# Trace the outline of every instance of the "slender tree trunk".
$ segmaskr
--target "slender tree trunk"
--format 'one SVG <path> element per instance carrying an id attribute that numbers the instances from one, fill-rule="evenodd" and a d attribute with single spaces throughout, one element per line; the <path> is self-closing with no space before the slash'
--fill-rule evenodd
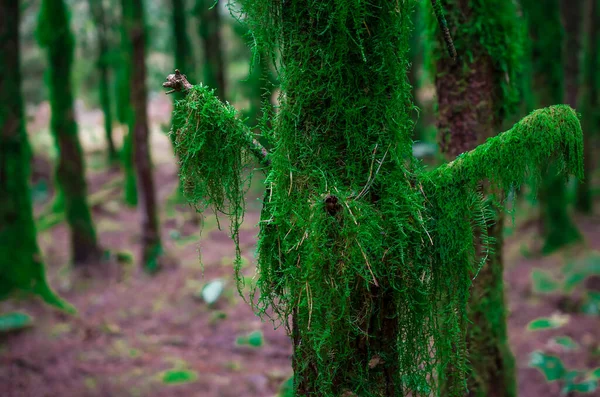
<path id="1" fill-rule="evenodd" d="M 582 84 L 579 105 L 582 116 L 582 120 L 584 135 L 584 156 L 585 178 L 578 184 L 576 207 L 579 212 L 589 214 L 593 212 L 593 203 L 591 191 L 591 179 L 594 168 L 593 149 L 592 151 L 593 141 L 592 137 L 597 135 L 600 128 L 600 120 L 598 106 L 598 88 L 599 80 L 597 75 L 600 64 L 598 60 L 598 47 L 600 43 L 600 8 L 598 4 L 598 0 L 588 0 L 586 6 L 586 24 L 585 47 Z"/>
<path id="2" fill-rule="evenodd" d="M 417 7 L 412 18 L 414 27 L 410 38 L 409 53 L 411 63 L 408 75 L 409 81 L 412 87 L 413 102 L 419 111 L 414 113 L 416 114 L 413 138 L 416 141 L 422 141 L 425 139 L 424 132 L 424 122 L 422 113 L 423 109 L 416 92 L 421 88 L 419 72 L 423 67 L 423 53 L 424 47 L 422 42 L 423 26 L 423 7 Z"/>
<path id="3" fill-rule="evenodd" d="M 576 107 L 579 87 L 580 69 L 580 62 L 582 46 L 582 35 L 584 8 L 584 0 L 561 0 L 560 8 L 565 32 L 565 39 L 563 47 L 564 58 L 564 102 L 574 108 Z"/>
<path id="4" fill-rule="evenodd" d="M 221 34 L 221 18 L 219 10 L 219 3 L 212 0 L 198 0 L 196 6 L 196 10 L 199 20 L 199 34 L 202 41 L 204 51 L 203 76 L 203 84 L 211 88 L 216 89 L 217 96 L 223 100 L 226 96 L 226 89 L 224 57 Z"/>
<path id="5" fill-rule="evenodd" d="M 113 120 L 111 99 L 109 90 L 110 86 L 109 73 L 110 75 L 109 65 L 107 58 L 109 47 L 108 48 L 107 26 L 105 17 L 104 6 L 102 0 L 90 0 L 89 4 L 92 15 L 94 19 L 97 30 L 97 42 L 98 50 L 97 69 L 100 77 L 99 86 L 100 103 L 104 114 L 104 119 L 105 133 L 108 150 L 108 158 L 110 162 L 117 160 L 118 156 L 113 139 L 112 132 L 112 126 Z"/>
<path id="6" fill-rule="evenodd" d="M 4 298 L 15 289 L 19 289 L 38 293 L 49 302 L 57 303 L 57 299 L 47 286 L 42 258 L 37 243 L 29 185 L 31 152 L 25 128 L 25 119 L 21 89 L 20 50 L 19 42 L 20 4 L 14 0 L 0 0 L 0 299 Z"/>
<path id="7" fill-rule="evenodd" d="M 560 176 L 556 164 L 550 164 L 547 175 L 543 178 L 540 195 L 542 210 L 542 219 L 544 240 L 543 252 L 548 253 L 581 239 L 581 235 L 569 214 L 568 205 L 568 193 L 564 182 L 564 178 Z M 561 46 L 564 83 L 562 97 L 564 102 L 575 109 L 578 95 L 582 29 L 583 13 L 583 0 L 560 0 L 560 11 L 564 33 L 564 39 Z M 548 7 L 544 4 L 540 4 L 541 7 Z"/>
<path id="8" fill-rule="evenodd" d="M 456 0 L 447 2 L 447 17 L 451 27 L 479 25 L 479 31 L 473 26 L 473 33 L 462 35 L 456 49 L 460 52 L 456 64 L 445 56 L 444 41 L 437 31 L 437 71 L 435 81 L 438 100 L 438 127 L 441 148 L 450 162 L 460 154 L 473 149 L 500 130 L 505 104 L 515 99 L 506 98 L 507 92 L 515 91 L 516 80 L 511 82 L 512 86 L 505 84 L 507 74 L 513 77 L 518 64 L 508 58 L 498 59 L 500 53 L 515 58 L 518 53 L 517 17 L 514 5 L 498 3 L 491 4 L 474 11 L 469 0 Z M 503 208 L 497 208 L 495 218 L 488 221 L 487 235 L 493 239 L 492 253 L 474 279 L 468 306 L 468 318 L 472 323 L 467 325 L 467 348 L 469 352 L 470 372 L 468 379 L 468 397 L 516 397 L 516 377 L 514 359 L 508 344 L 506 322 L 506 309 L 503 284 Z M 481 29 L 481 21 L 496 24 L 502 20 L 503 26 L 494 25 L 510 37 L 498 48 L 487 47 L 479 40 L 487 33 Z M 480 257 L 487 255 L 480 240 L 476 251 Z M 484 183 L 482 190 L 486 195 L 491 193 Z M 448 378 L 453 376 L 453 368 L 448 368 Z M 464 53 L 468 48 L 471 55 L 468 59 Z"/>
<path id="9" fill-rule="evenodd" d="M 133 51 L 132 55 L 132 68 L 135 72 L 131 77 L 130 83 L 133 112 L 133 150 L 138 183 L 138 188 L 140 195 L 140 209 L 142 220 L 141 226 L 142 234 L 142 263 L 145 270 L 149 272 L 154 272 L 158 270 L 159 266 L 158 258 L 162 252 L 157 206 L 149 142 L 149 129 L 147 111 L 147 96 L 145 55 L 146 41 L 143 0 L 129 0 L 132 12 L 131 24 L 127 27 Z"/>
<path id="10" fill-rule="evenodd" d="M 183 73 L 192 73 L 194 65 L 190 41 L 187 30 L 187 18 L 185 5 L 187 1 L 183 0 L 172 0 L 172 8 L 174 48 L 175 50 L 174 54 L 175 68 L 180 70 Z M 183 98 L 183 94 L 179 93 L 175 93 L 175 98 L 179 99 Z"/>
<path id="11" fill-rule="evenodd" d="M 568 33 L 566 23 L 564 30 L 561 21 L 561 0 L 551 0 L 544 2 L 536 0 L 522 0 L 521 4 L 528 23 L 533 72 L 533 89 L 536 94 L 536 106 L 541 107 L 564 102 L 566 91 L 573 92 L 573 78 L 566 79 L 566 65 L 569 65 L 569 70 L 577 69 L 576 61 L 573 63 L 573 56 L 578 57 L 578 48 L 569 49 L 565 43 Z M 578 240 L 582 237 L 568 214 L 567 195 L 563 177 L 558 176 L 559 171 L 556 164 L 550 163 L 541 182 L 538 195 L 541 209 L 541 228 L 540 233 L 543 239 L 542 253 L 548 253 Z M 582 3 L 578 0 L 571 3 L 574 9 Z M 570 39 L 572 43 L 577 43 L 579 39 Z M 568 15 L 577 15 L 578 13 L 574 11 Z M 568 24 L 573 30 L 573 21 Z M 580 24 L 581 20 L 574 23 Z"/>
<path id="12" fill-rule="evenodd" d="M 126 126 L 127 132 L 124 138 L 122 150 L 122 159 L 125 177 L 124 202 L 130 206 L 136 206 L 138 202 L 138 195 L 136 183 L 136 173 L 134 163 L 133 145 L 134 137 L 134 122 L 135 120 L 132 107 L 131 89 L 132 71 L 132 54 L 134 49 L 129 34 L 130 25 L 132 25 L 133 12 L 131 4 L 131 0 L 121 0 L 122 27 L 121 32 L 121 64 L 118 71 L 117 82 L 117 117 L 120 123 Z"/>
<path id="13" fill-rule="evenodd" d="M 49 88 L 51 112 L 51 129 L 54 135 L 59 154 L 56 176 L 57 183 L 64 196 L 66 218 L 70 227 L 72 258 L 75 265 L 87 263 L 99 259 L 101 251 L 97 243 L 96 234 L 87 200 L 87 190 L 83 152 L 78 137 L 77 125 L 75 120 L 73 98 L 71 83 L 71 70 L 74 47 L 74 41 L 69 25 L 68 11 L 63 0 L 43 0 L 38 29 L 38 38 L 42 46 L 46 48 L 49 62 Z"/>

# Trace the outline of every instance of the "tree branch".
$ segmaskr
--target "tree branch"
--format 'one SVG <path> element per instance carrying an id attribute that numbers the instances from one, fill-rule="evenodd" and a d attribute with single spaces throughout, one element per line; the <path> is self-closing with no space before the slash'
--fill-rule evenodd
<path id="1" fill-rule="evenodd" d="M 266 148 L 259 143 L 254 137 L 254 135 L 248 126 L 241 120 L 237 119 L 236 123 L 236 127 L 240 129 L 243 133 L 244 144 L 249 152 L 253 154 L 262 166 L 267 168 L 272 164 L 268 156 L 269 154 Z M 168 88 L 172 89 L 166 92 L 167 95 L 176 92 L 181 92 L 185 95 L 192 89 L 193 85 L 188 81 L 186 76 L 176 69 L 174 74 L 170 74 L 166 77 L 166 81 L 161 85 L 165 88 Z"/>
<path id="2" fill-rule="evenodd" d="M 168 95 L 175 92 L 183 92 L 184 94 L 192 88 L 192 84 L 188 82 L 186 75 L 182 74 L 178 69 L 175 69 L 175 74 L 170 74 L 166 77 L 166 81 L 161 85 L 165 88 L 172 88 L 168 91 L 165 93 Z"/>
<path id="3" fill-rule="evenodd" d="M 537 172 L 555 158 L 560 163 L 563 173 L 575 175 L 579 179 L 583 179 L 583 135 L 578 116 L 572 108 L 566 105 L 557 105 L 535 111 L 517 123 L 509 130 L 495 137 L 488 139 L 485 143 L 470 151 L 461 154 L 453 161 L 424 174 L 437 186 L 452 184 L 464 184 L 477 183 L 486 179 L 503 187 L 514 187 L 522 184 L 528 173 Z"/>

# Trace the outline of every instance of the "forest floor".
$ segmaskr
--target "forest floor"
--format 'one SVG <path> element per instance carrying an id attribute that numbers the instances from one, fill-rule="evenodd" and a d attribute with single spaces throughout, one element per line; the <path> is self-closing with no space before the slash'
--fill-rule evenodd
<path id="1" fill-rule="evenodd" d="M 163 243 L 169 259 L 167 266 L 155 276 L 146 275 L 139 268 L 140 235 L 138 213 L 122 204 L 122 174 L 118 169 L 102 166 L 102 154 L 92 149 L 88 155 L 88 182 L 93 213 L 102 246 L 113 253 L 112 260 L 94 265 L 92 270 L 73 269 L 68 265 L 69 251 L 68 230 L 63 222 L 45 229 L 38 236 L 48 270 L 48 277 L 53 288 L 78 309 L 78 317 L 72 317 L 55 311 L 34 300 L 11 300 L 0 304 L 0 313 L 12 310 L 24 311 L 34 317 L 34 325 L 27 329 L 0 337 L 0 397 L 75 397 L 96 396 L 119 397 L 134 396 L 271 397 L 291 374 L 291 345 L 282 326 L 275 331 L 272 322 L 259 320 L 237 292 L 232 269 L 234 249 L 226 231 L 219 231 L 213 215 L 206 215 L 200 240 L 196 217 L 191 208 L 170 201 L 177 186 L 176 171 L 168 141 L 159 131 L 153 132 L 155 170 L 161 213 Z M 598 316 L 582 313 L 580 308 L 585 304 L 584 287 L 598 292 L 600 275 L 588 277 L 572 293 L 558 287 L 582 260 L 600 254 L 600 217 L 575 218 L 585 237 L 585 242 L 545 257 L 529 256 L 527 248 L 534 244 L 537 228 L 520 218 L 514 225 L 508 224 L 504 256 L 506 264 L 505 281 L 509 315 L 508 322 L 511 348 L 516 357 L 520 397 L 558 397 L 565 382 L 548 383 L 538 370 L 530 367 L 531 353 L 539 351 L 560 356 L 568 369 L 588 369 L 600 366 L 600 324 Z M 249 192 L 248 210 L 240 235 L 240 242 L 245 260 L 244 275 L 252 277 L 259 210 L 260 185 Z M 217 279 L 225 281 L 225 288 L 218 302 L 209 306 L 198 297 L 204 284 Z M 36 159 L 33 181 L 50 178 L 50 162 Z M 547 317 L 551 325 L 544 330 L 528 330 L 529 322 L 541 317 Z M 533 288 L 532 275 L 542 269 L 546 278 L 539 288 Z M 50 202 L 49 197 L 36 205 L 36 213 L 42 214 Z M 244 342 L 250 333 L 259 338 L 257 347 Z M 556 337 L 569 336 L 572 343 L 557 343 Z M 203 267 L 198 254 L 200 249 Z"/>

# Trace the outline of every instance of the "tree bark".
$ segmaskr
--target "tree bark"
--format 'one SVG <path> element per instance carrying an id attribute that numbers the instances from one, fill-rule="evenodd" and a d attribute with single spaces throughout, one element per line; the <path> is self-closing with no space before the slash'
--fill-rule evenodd
<path id="1" fill-rule="evenodd" d="M 150 151 L 148 118 L 146 106 L 147 100 L 145 53 L 146 42 L 143 0 L 130 0 L 132 15 L 131 23 L 129 27 L 129 35 L 133 50 L 132 55 L 132 65 L 136 75 L 132 74 L 130 82 L 132 107 L 133 107 L 133 147 L 135 166 L 137 173 L 138 187 L 140 202 L 142 241 L 142 263 L 145 270 L 149 272 L 154 272 L 158 270 L 159 266 L 158 258 L 162 252 L 156 197 Z"/>
<path id="2" fill-rule="evenodd" d="M 113 119 L 110 92 L 109 64 L 107 60 L 108 52 L 109 48 L 108 43 L 107 27 L 103 3 L 102 0 L 90 0 L 89 4 L 91 13 L 95 22 L 97 34 L 98 58 L 96 62 L 97 70 L 100 78 L 99 85 L 99 90 L 100 102 L 104 115 L 104 122 L 105 134 L 108 150 L 108 160 L 111 162 L 115 161 L 118 157 L 117 151 L 114 142 L 112 132 L 112 127 Z"/>
<path id="3" fill-rule="evenodd" d="M 438 34 L 437 74 L 435 79 L 439 114 L 437 125 L 441 148 L 449 161 L 479 145 L 498 131 L 503 121 L 499 113 L 504 99 L 502 89 L 497 82 L 503 81 L 503 72 L 497 68 L 490 50 L 479 43 L 477 35 L 461 37 L 460 47 L 471 50 L 472 58 L 468 60 L 459 54 L 458 62 L 454 63 L 443 56 L 444 42 Z M 508 345 L 506 325 L 506 308 L 504 296 L 502 251 L 503 247 L 503 208 L 497 208 L 495 219 L 491 219 L 487 227 L 487 235 L 493 239 L 492 253 L 474 278 L 468 309 L 468 318 L 472 323 L 466 325 L 468 357 L 471 366 L 467 384 L 469 397 L 516 397 L 516 376 L 513 356 Z M 473 24 L 474 16 L 468 0 L 452 1 L 447 8 L 447 18 L 456 26 Z M 477 241 L 477 253 L 481 258 L 485 253 L 481 241 Z M 484 194 L 492 194 L 484 183 L 481 187 Z M 454 377 L 453 368 L 448 368 L 447 378 Z M 480 20 L 487 16 L 481 14 Z M 506 25 L 505 30 L 511 29 Z"/>
<path id="4" fill-rule="evenodd" d="M 211 88 L 216 89 L 216 94 L 221 100 L 225 100 L 226 96 L 225 66 L 224 61 L 224 54 L 221 35 L 221 18 L 219 10 L 220 3 L 213 0 L 198 0 L 196 6 L 196 10 L 199 20 L 199 34 L 202 41 L 204 53 L 203 72 L 203 84 Z"/>
<path id="5" fill-rule="evenodd" d="M 85 179 L 85 167 L 82 148 L 79 141 L 74 109 L 71 81 L 71 71 L 74 48 L 74 41 L 69 25 L 66 6 L 62 0 L 43 0 L 38 29 L 38 38 L 42 45 L 46 48 L 49 62 L 49 88 L 51 112 L 51 127 L 59 153 L 56 175 L 57 183 L 64 196 L 66 218 L 70 228 L 72 259 L 76 266 L 100 259 L 101 251 L 98 245 L 95 230 L 87 200 L 87 185 Z"/>
<path id="6" fill-rule="evenodd" d="M 593 148 L 594 140 L 592 137 L 597 136 L 600 128 L 600 120 L 598 108 L 598 78 L 597 73 L 600 66 L 598 59 L 598 47 L 600 43 L 600 8 L 598 5 L 598 0 L 587 0 L 586 9 L 586 35 L 583 71 L 583 75 L 578 105 L 582 114 L 582 120 L 584 135 L 584 158 L 585 178 L 578 184 L 576 207 L 579 212 L 586 214 L 592 213 L 593 209 L 593 203 L 591 191 L 591 180 L 595 165 L 593 160 L 594 156 Z"/>

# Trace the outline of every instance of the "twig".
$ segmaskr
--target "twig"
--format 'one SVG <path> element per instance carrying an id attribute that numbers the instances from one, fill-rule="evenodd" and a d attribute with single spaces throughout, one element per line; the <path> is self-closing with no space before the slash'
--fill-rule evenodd
<path id="1" fill-rule="evenodd" d="M 436 0 L 431 0 L 432 6 L 440 27 L 442 31 L 447 48 L 449 54 L 453 61 L 456 61 L 457 55 L 455 47 L 445 18 L 441 4 Z"/>
<path id="2" fill-rule="evenodd" d="M 192 88 L 192 84 L 188 81 L 186 76 L 176 69 L 174 74 L 169 74 L 166 79 L 166 81 L 161 85 L 165 88 L 170 88 L 172 89 L 166 92 L 167 95 L 176 92 L 183 92 L 184 94 Z"/>

